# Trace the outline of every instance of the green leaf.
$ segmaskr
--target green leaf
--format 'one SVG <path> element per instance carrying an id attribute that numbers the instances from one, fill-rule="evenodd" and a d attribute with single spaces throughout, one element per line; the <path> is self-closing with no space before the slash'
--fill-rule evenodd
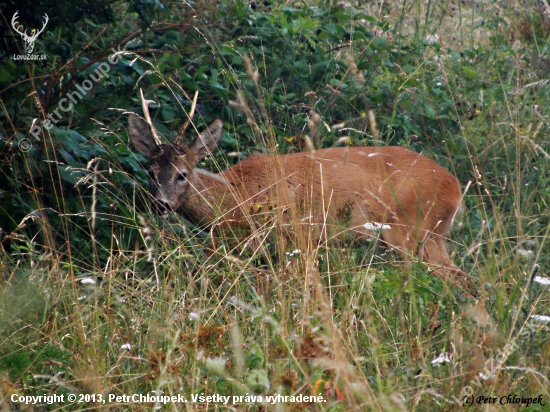
<path id="1" fill-rule="evenodd" d="M 461 65 L 460 68 L 465 75 L 471 80 L 475 80 L 478 76 L 477 71 L 474 69 L 465 65 Z"/>
<path id="2" fill-rule="evenodd" d="M 436 119 L 437 115 L 435 111 L 428 103 L 424 103 L 423 107 L 424 111 L 424 113 L 428 118 L 432 119 Z"/>
<path id="3" fill-rule="evenodd" d="M 53 127 L 53 133 L 59 143 L 67 150 L 72 152 L 77 153 L 83 149 L 83 147 L 88 146 L 88 140 L 81 134 L 74 130 L 63 128 L 57 128 Z"/>

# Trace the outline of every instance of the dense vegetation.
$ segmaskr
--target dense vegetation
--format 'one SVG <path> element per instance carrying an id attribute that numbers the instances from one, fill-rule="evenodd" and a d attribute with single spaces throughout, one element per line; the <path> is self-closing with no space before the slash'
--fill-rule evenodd
<path id="1" fill-rule="evenodd" d="M 11 395 L 65 394 L 65 401 L 43 406 L 44 410 L 80 410 L 103 407 L 98 398 L 84 397 L 82 403 L 67 401 L 68 394 L 157 394 L 186 396 L 188 403 L 163 405 L 163 410 L 420 410 L 455 410 L 466 395 L 540 397 L 550 405 L 550 344 L 547 325 L 550 308 L 550 292 L 544 283 L 549 272 L 550 144 L 545 137 L 549 131 L 550 11 L 545 1 L 419 1 L 379 2 L 206 0 L 171 2 L 163 0 L 59 1 L 7 0 L 0 12 L 0 410 L 15 407 Z M 339 145 L 400 145 L 425 154 L 456 174 L 465 192 L 462 224 L 452 235 L 453 259 L 471 278 L 477 290 L 473 299 L 460 287 L 430 275 L 420 263 L 405 264 L 373 244 L 357 245 L 344 237 L 328 245 L 314 245 L 296 235 L 290 239 L 275 219 L 251 234 L 264 240 L 255 250 L 237 234 L 204 231 L 177 215 L 158 216 L 147 191 L 146 159 L 134 152 L 128 141 L 125 111 L 141 113 L 140 88 L 152 103 L 152 121 L 167 142 L 173 140 L 188 114 L 196 90 L 199 94 L 193 129 L 200 130 L 217 117 L 225 122 L 220 150 L 200 165 L 216 172 L 253 153 L 276 151 L 283 153 Z M 289 402 L 270 405 L 250 398 L 236 405 L 190 400 L 197 395 L 323 395 L 325 403 Z M 46 58 L 29 61 L 14 57 L 25 53 L 25 44 L 11 24 L 17 10 L 16 27 L 31 33 L 49 19 L 32 52 Z M 152 406 L 119 399 L 104 403 L 111 408 L 137 410 Z M 550 410 L 536 404 L 525 410 Z M 511 402 L 498 408 L 516 410 Z"/>

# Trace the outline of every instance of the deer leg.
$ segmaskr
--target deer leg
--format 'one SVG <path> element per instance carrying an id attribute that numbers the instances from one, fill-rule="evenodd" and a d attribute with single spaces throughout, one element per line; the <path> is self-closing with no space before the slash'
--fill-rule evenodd
<path id="1" fill-rule="evenodd" d="M 445 238 L 440 235 L 436 235 L 425 240 L 419 253 L 424 263 L 433 270 L 434 274 L 439 277 L 450 282 L 459 287 L 469 294 L 475 295 L 474 287 L 468 275 L 456 266 L 452 261 L 449 254 Z"/>

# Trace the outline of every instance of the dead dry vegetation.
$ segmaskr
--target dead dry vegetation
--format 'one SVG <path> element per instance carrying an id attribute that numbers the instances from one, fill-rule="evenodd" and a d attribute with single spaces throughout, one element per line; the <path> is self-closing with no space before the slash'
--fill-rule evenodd
<path id="1" fill-rule="evenodd" d="M 465 402 L 475 410 L 515 410 L 529 401 L 528 411 L 550 410 L 550 372 L 548 326 L 550 311 L 548 230 L 550 159 L 548 143 L 550 10 L 545 1 L 274 2 L 204 1 L 178 3 L 131 1 L 99 2 L 95 8 L 41 1 L 30 8 L 37 17 L 48 11 L 52 16 L 34 51 L 48 55 L 44 63 L 0 60 L 0 274 L 0 410 L 139 410 L 148 409 L 202 411 L 406 411 L 459 410 Z M 159 214 L 147 184 L 148 159 L 132 149 L 127 130 L 128 111 L 143 114 L 139 88 L 150 102 L 151 120 L 165 144 L 172 144 L 191 110 L 194 93 L 198 92 L 196 111 L 186 137 L 190 141 L 217 117 L 225 124 L 218 150 L 201 160 L 198 166 L 215 174 L 256 153 L 288 153 L 338 146 L 403 146 L 431 158 L 458 178 L 463 192 L 464 214 L 448 240 L 452 261 L 468 275 L 469 283 L 436 276 L 413 255 L 404 257 L 384 246 L 379 234 L 359 244 L 348 231 L 349 213 L 343 205 L 336 230 L 321 226 L 314 237 L 299 214 L 290 219 L 267 202 L 244 218 L 246 226 L 200 226 L 175 213 Z M 37 139 L 28 134 L 34 119 L 45 119 L 104 62 L 110 71 L 66 111 L 49 131 L 44 126 Z M 0 12 L 8 55 L 19 54 L 23 43 L 9 25 L 17 5 L 12 3 Z M 23 405 L 21 396 L 63 395 L 50 405 L 44 397 L 35 406 Z M 37 24 L 31 14 L 20 13 L 30 27 Z M 23 138 L 32 142 L 30 151 L 20 149 Z M 133 402 L 133 395 L 149 396 L 148 401 Z"/>

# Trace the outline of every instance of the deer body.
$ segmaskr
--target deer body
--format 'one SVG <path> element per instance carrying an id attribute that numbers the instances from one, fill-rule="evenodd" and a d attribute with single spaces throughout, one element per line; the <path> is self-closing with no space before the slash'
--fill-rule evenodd
<path id="1" fill-rule="evenodd" d="M 252 155 L 231 168 L 216 174 L 196 168 L 198 161 L 215 149 L 221 134 L 222 122 L 216 121 L 191 144 L 161 147 L 155 144 L 147 123 L 132 114 L 129 121 L 129 133 L 134 146 L 149 158 L 155 177 L 150 183 L 154 196 L 161 202 L 199 224 L 208 225 L 218 222 L 224 225 L 240 225 L 252 216 L 276 212 L 296 218 L 305 224 L 330 227 L 342 220 L 346 221 L 348 229 L 360 237 L 372 236 L 375 231 L 380 231 L 384 242 L 404 254 L 419 255 L 425 263 L 442 269 L 443 273 L 462 273 L 451 263 L 445 238 L 461 205 L 461 190 L 457 179 L 444 168 L 422 155 L 401 147 L 356 147 L 334 148 L 283 155 Z"/>

